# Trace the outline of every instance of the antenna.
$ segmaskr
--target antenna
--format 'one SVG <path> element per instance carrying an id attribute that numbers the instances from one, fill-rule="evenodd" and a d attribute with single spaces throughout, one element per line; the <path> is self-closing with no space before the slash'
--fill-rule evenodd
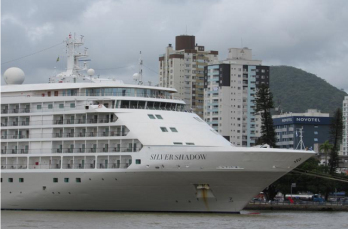
<path id="1" fill-rule="evenodd" d="M 133 74 L 133 80 L 136 82 L 138 82 L 138 85 L 142 85 L 143 84 L 142 77 L 142 71 L 143 61 L 141 56 L 141 52 L 140 50 L 139 61 L 139 69 L 138 73 Z"/>
<path id="2" fill-rule="evenodd" d="M 186 35 L 188 35 L 187 30 L 187 24 L 186 27 Z"/>
<path id="3" fill-rule="evenodd" d="M 140 84 L 144 83 L 142 81 L 142 70 L 143 62 L 141 54 L 141 50 L 140 52 L 139 61 L 139 84 Z"/>
<path id="4" fill-rule="evenodd" d="M 303 134 L 302 136 L 303 132 L 303 125 L 302 127 L 298 129 L 300 134 L 300 140 L 297 145 L 296 149 L 298 149 L 300 145 L 300 151 L 301 150 L 305 149 L 305 146 L 303 140 Z M 296 131 L 296 137 L 297 135 L 297 129 Z"/>

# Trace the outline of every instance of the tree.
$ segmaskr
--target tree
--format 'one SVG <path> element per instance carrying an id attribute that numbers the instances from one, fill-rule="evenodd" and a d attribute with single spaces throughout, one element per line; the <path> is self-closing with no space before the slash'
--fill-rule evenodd
<path id="1" fill-rule="evenodd" d="M 333 147 L 332 143 L 331 145 L 330 143 L 327 139 L 322 145 L 320 145 L 319 149 L 320 151 L 324 151 L 325 155 L 325 165 L 328 166 L 328 162 L 327 158 L 329 150 L 331 150 Z"/>
<path id="2" fill-rule="evenodd" d="M 335 174 L 338 167 L 338 153 L 340 144 L 342 139 L 343 127 L 342 114 L 342 110 L 338 107 L 334 114 L 331 124 L 330 129 L 330 138 L 331 142 L 333 145 L 330 155 L 329 163 L 330 169 L 329 171 L 331 175 Z"/>
<path id="3" fill-rule="evenodd" d="M 261 116 L 262 121 L 261 128 L 261 134 L 262 134 L 259 140 L 261 143 L 270 145 L 272 147 L 276 147 L 276 136 L 273 124 L 273 122 L 270 110 L 275 107 L 274 106 L 273 101 L 273 96 L 271 92 L 270 91 L 269 87 L 264 84 L 261 84 L 257 91 L 256 96 L 255 102 L 256 104 L 255 112 L 260 114 Z"/>

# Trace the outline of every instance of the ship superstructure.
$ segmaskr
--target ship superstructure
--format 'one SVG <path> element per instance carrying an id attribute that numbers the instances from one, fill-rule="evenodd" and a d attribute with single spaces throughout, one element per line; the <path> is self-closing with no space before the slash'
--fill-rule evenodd
<path id="1" fill-rule="evenodd" d="M 137 85 L 128 85 L 116 80 L 111 79 L 99 82 L 74 71 L 74 66 L 69 74 L 60 74 L 55 83 L 29 85 L 31 84 L 2 86 L 1 121 L 1 196 L 3 209 L 91 210 L 223 212 L 239 212 L 252 197 L 283 175 L 290 171 L 311 156 L 313 152 L 264 148 L 240 148 L 232 145 L 194 113 L 188 111 L 183 101 L 173 97 L 175 89 Z M 90 81 L 80 83 L 79 78 Z"/>

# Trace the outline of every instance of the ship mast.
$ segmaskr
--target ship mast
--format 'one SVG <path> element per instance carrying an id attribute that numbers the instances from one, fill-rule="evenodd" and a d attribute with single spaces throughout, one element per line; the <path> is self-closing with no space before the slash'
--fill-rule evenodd
<path id="1" fill-rule="evenodd" d="M 85 48 L 83 53 L 79 52 L 78 50 L 80 46 L 84 44 L 83 39 L 84 35 L 83 37 L 81 34 L 79 42 L 77 39 L 73 38 L 71 34 L 68 35 L 70 36 L 66 39 L 66 43 L 67 63 L 67 70 L 65 74 L 64 73 L 65 77 L 73 77 L 75 78 L 80 75 L 79 72 L 81 70 L 87 70 L 86 64 L 84 64 L 83 68 L 80 67 L 78 62 L 80 58 L 88 56 L 87 52 L 87 48 Z"/>

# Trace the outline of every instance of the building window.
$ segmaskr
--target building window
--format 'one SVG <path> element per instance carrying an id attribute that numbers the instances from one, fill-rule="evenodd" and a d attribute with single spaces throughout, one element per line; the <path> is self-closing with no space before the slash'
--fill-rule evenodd
<path id="1" fill-rule="evenodd" d="M 160 127 L 163 133 L 164 132 L 168 132 L 167 128 L 165 127 Z"/>
<path id="2" fill-rule="evenodd" d="M 81 183 L 81 178 L 76 178 L 76 183 Z"/>
<path id="3" fill-rule="evenodd" d="M 52 109 L 53 108 L 53 104 L 48 104 L 48 109 Z"/>
<path id="4" fill-rule="evenodd" d="M 136 159 L 136 164 L 141 164 L 141 159 Z"/>
<path id="5" fill-rule="evenodd" d="M 12 183 L 13 182 L 13 178 L 8 178 L 8 182 Z"/>
<path id="6" fill-rule="evenodd" d="M 156 115 L 158 114 L 155 115 L 157 119 L 163 119 L 161 115 Z"/>
<path id="7" fill-rule="evenodd" d="M 58 178 L 53 178 L 53 183 L 58 183 Z"/>
<path id="8" fill-rule="evenodd" d="M 69 178 L 64 178 L 64 182 L 67 183 L 69 183 Z"/>
<path id="9" fill-rule="evenodd" d="M 70 108 L 75 108 L 75 103 L 70 103 Z"/>
<path id="10" fill-rule="evenodd" d="M 314 141 L 317 142 L 318 140 L 318 138 L 314 138 Z"/>
<path id="11" fill-rule="evenodd" d="M 60 109 L 64 108 L 64 104 L 59 104 L 59 108 L 62 108 Z"/>
<path id="12" fill-rule="evenodd" d="M 176 128 L 174 127 L 170 127 L 170 130 L 173 132 L 178 132 Z"/>
<path id="13" fill-rule="evenodd" d="M 42 109 L 42 105 L 37 105 L 37 110 L 41 110 Z"/>
<path id="14" fill-rule="evenodd" d="M 23 183 L 24 182 L 24 178 L 19 178 L 19 183 Z"/>
<path id="15" fill-rule="evenodd" d="M 148 117 L 151 119 L 155 119 L 154 115 L 150 114 L 148 114 Z"/>
<path id="16" fill-rule="evenodd" d="M 314 131 L 314 134 L 317 135 L 319 133 L 316 131 Z"/>
<path id="17" fill-rule="evenodd" d="M 315 127 L 314 125 L 314 128 L 318 128 L 317 124 Z"/>

